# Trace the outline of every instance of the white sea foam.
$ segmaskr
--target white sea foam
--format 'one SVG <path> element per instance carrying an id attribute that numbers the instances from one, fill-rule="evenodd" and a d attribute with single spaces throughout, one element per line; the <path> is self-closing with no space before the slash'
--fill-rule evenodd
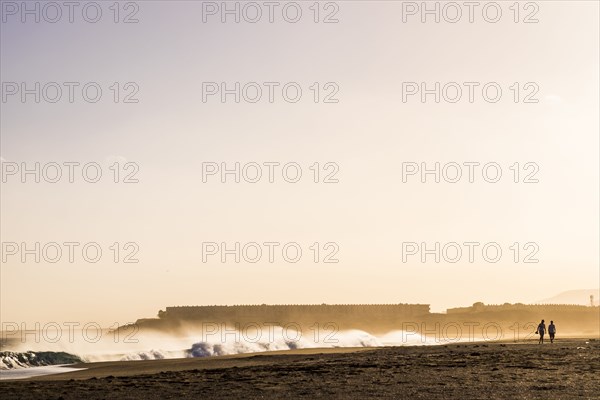
<path id="1" fill-rule="evenodd" d="M 0 371 L 0 380 L 17 379 L 23 379 L 38 376 L 63 373 L 81 370 L 86 368 L 77 368 L 67 367 L 60 365 L 55 365 L 53 366 L 47 366 L 37 367 L 23 368 L 8 370 L 4 370 Z"/>
<path id="2" fill-rule="evenodd" d="M 149 360 L 216 356 L 312 348 L 361 347 L 372 347 L 414 345 L 429 345 L 448 344 L 448 341 L 442 342 L 434 336 L 422 336 L 415 332 L 395 331 L 376 336 L 362 330 L 330 331 L 317 332 L 309 330 L 303 333 L 289 329 L 273 326 L 268 331 L 254 332 L 229 330 L 208 335 L 192 328 L 176 334 L 153 332 L 140 333 L 131 341 L 120 340 L 115 342 L 115 335 L 108 335 L 98 342 L 85 341 L 46 343 L 35 341 L 31 343 L 18 343 L 16 351 L 0 353 L 0 370 L 30 369 L 33 367 L 80 362 Z M 24 351 L 25 347 L 34 351 Z"/>

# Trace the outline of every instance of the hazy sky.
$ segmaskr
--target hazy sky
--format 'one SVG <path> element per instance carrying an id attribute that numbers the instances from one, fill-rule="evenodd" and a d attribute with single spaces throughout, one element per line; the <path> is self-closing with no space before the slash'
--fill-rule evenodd
<path id="1" fill-rule="evenodd" d="M 79 166 L 72 184 L 64 175 L 59 183 L 21 181 L 20 174 L 6 176 L 1 195 L 3 262 L 1 269 L 1 320 L 14 322 L 95 321 L 107 325 L 153 316 L 167 305 L 294 303 L 428 303 L 435 310 L 474 303 L 532 302 L 571 289 L 599 286 L 599 27 L 597 1 L 537 2 L 539 9 L 520 9 L 518 24 L 508 2 L 501 2 L 502 16 L 498 23 L 486 22 L 478 7 L 470 24 L 466 7 L 459 23 L 420 21 L 420 13 L 402 20 L 402 1 L 344 1 L 320 6 L 319 20 L 333 12 L 339 23 L 314 23 L 313 2 L 299 2 L 303 17 L 295 24 L 282 18 L 283 3 L 274 10 L 274 22 L 269 24 L 267 7 L 259 23 L 220 21 L 220 14 L 204 16 L 201 1 L 145 1 L 120 9 L 119 20 L 133 12 L 139 23 L 113 23 L 112 2 L 100 2 L 103 13 L 98 23 L 86 23 L 78 7 L 70 24 L 66 13 L 57 23 L 22 21 L 4 1 L 1 34 L 1 77 L 5 99 L 1 104 L 1 155 L 4 166 L 75 162 L 100 164 L 103 175 L 98 183 L 85 183 Z M 203 162 L 223 163 L 297 163 L 303 171 L 299 183 L 286 183 L 277 167 L 273 183 L 268 182 L 265 165 L 261 182 L 221 183 L 219 174 L 202 179 Z M 219 255 L 201 259 L 204 242 L 281 243 L 271 264 L 264 244 L 260 262 L 221 262 Z M 403 163 L 480 163 L 470 184 L 465 174 L 458 183 L 420 181 L 419 174 L 402 180 Z M 479 242 L 472 264 L 464 247 L 461 261 L 421 262 L 420 253 L 403 260 L 403 242 L 450 243 Z M 6 254 L 8 242 L 35 244 L 79 242 L 72 264 L 64 248 L 58 263 Z M 203 82 L 260 83 L 264 96 L 256 103 L 212 96 L 203 103 Z M 403 83 L 460 83 L 464 96 L 456 103 L 416 95 L 403 102 Z M 22 101 L 7 82 L 27 83 L 29 89 L 56 81 L 64 91 L 55 104 L 52 84 L 37 104 L 32 93 Z M 138 183 L 113 183 L 112 163 L 120 161 L 122 181 L 126 162 L 136 163 Z M 285 262 L 280 251 L 283 244 L 297 242 L 304 253 L 298 263 Z M 503 172 L 499 183 L 488 183 L 481 176 L 481 164 L 497 163 Z M 96 241 L 104 252 L 97 263 L 86 262 L 81 255 L 82 245 Z M 480 249 L 487 242 L 497 242 L 504 254 L 495 264 L 484 260 Z M 302 89 L 302 98 L 295 104 L 282 99 L 282 86 L 295 81 Z M 83 100 L 81 87 L 95 81 L 102 89 L 102 97 L 96 104 Z M 495 104 L 482 99 L 482 86 L 496 81 L 503 95 Z M 138 244 L 137 263 L 122 263 L 128 241 Z M 338 263 L 324 263 L 327 242 L 336 243 Z M 335 166 L 324 168 L 329 161 L 339 166 L 338 183 L 321 182 Z M 73 104 L 63 82 L 76 82 Z M 465 82 L 478 82 L 471 104 Z M 313 183 L 313 163 L 319 162 L 320 183 Z M 136 103 L 123 103 L 123 98 L 137 88 Z M 337 88 L 336 103 L 323 103 L 323 98 Z M 266 82 L 278 82 L 270 104 Z M 117 241 L 121 248 L 116 264 L 110 246 Z M 522 262 L 534 248 L 539 263 Z M 522 182 L 535 168 L 535 162 L 537 184 Z M 519 162 L 519 183 L 513 183 L 514 163 Z M 313 261 L 315 241 L 320 244 L 319 263 Z M 319 85 L 319 103 L 313 102 L 314 82 Z M 519 262 L 513 260 L 515 242 L 520 243 Z M 525 96 L 533 92 L 537 103 L 523 103 Z M 532 12 L 539 23 L 521 22 Z M 119 87 L 119 103 L 113 99 L 114 83 Z M 521 97 L 516 104 L 513 99 L 516 83 Z"/>

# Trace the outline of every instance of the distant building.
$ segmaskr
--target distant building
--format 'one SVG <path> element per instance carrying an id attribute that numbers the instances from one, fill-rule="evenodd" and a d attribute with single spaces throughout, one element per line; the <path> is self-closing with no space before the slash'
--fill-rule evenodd
<path id="1" fill-rule="evenodd" d="M 451 308 L 447 310 L 447 314 L 478 313 L 512 312 L 524 311 L 545 314 L 572 312 L 588 312 L 588 307 L 583 305 L 569 304 L 530 304 L 516 303 L 514 304 L 506 303 L 499 305 L 486 305 L 480 302 L 478 302 L 469 307 L 463 307 Z"/>
<path id="2" fill-rule="evenodd" d="M 311 320 L 315 321 L 326 320 L 338 320 L 346 317 L 359 318 L 370 320 L 377 319 L 392 319 L 416 317 L 429 314 L 431 307 L 427 304 L 337 304 L 303 305 L 263 305 L 205 306 L 189 306 L 167 307 L 165 312 L 159 310 L 159 318 L 164 319 L 189 320 L 262 320 L 266 321 L 270 319 L 277 320 Z"/>

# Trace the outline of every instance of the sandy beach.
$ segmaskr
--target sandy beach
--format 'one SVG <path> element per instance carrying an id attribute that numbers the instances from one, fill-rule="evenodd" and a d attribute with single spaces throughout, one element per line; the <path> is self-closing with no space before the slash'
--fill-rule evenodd
<path id="1" fill-rule="evenodd" d="M 69 366 L 85 368 L 79 371 L 31 378 L 26 380 L 0 382 L 3 399 L 155 399 L 198 398 L 223 399 L 228 398 L 342 398 L 347 399 L 382 398 L 438 399 L 459 398 L 487 399 L 493 398 L 532 399 L 598 399 L 600 391 L 600 340 L 564 339 L 551 344 L 521 343 L 478 343 L 404 347 L 313 349 L 220 357 L 80 364 Z"/>

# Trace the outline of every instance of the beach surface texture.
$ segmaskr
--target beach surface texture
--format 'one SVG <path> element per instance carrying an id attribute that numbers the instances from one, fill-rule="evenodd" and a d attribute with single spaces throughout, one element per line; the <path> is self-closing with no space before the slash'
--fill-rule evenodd
<path id="1" fill-rule="evenodd" d="M 474 399 L 600 399 L 600 341 L 592 339 L 562 339 L 553 344 L 521 343 L 477 343 L 403 347 L 315 349 L 215 357 L 142 361 L 88 363 L 68 366 L 86 368 L 78 371 L 30 378 L 26 380 L 0 382 L 2 399 L 169 399 L 192 398 L 219 399 L 244 398 L 248 399 L 319 398 L 359 399 L 372 398 L 429 399 L 469 398 Z"/>

